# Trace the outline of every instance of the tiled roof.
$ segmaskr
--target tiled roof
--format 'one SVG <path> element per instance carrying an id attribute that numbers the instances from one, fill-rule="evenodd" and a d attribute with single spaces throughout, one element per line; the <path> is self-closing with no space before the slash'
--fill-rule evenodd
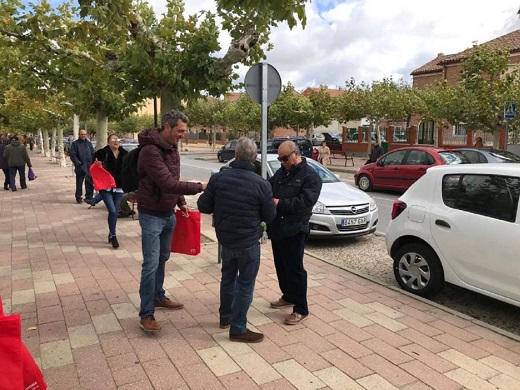
<path id="1" fill-rule="evenodd" d="M 468 52 L 474 49 L 470 48 L 458 53 L 448 55 L 440 54 L 434 59 L 411 72 L 412 76 L 416 75 L 442 72 L 443 66 L 450 63 L 455 63 L 459 62 L 465 58 Z M 520 52 L 520 30 L 517 30 L 510 33 L 481 44 L 481 46 L 489 47 L 494 50 L 508 50 L 512 53 Z"/>

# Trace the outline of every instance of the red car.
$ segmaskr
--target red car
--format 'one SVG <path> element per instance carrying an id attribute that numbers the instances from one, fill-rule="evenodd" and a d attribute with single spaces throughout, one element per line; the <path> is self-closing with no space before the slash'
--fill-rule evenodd
<path id="1" fill-rule="evenodd" d="M 437 165 L 441 165 L 471 163 L 461 152 L 441 148 L 423 147 L 405 147 L 387 153 L 379 158 L 377 162 L 364 165 L 354 176 L 356 185 L 363 191 L 369 191 L 373 189 L 385 189 L 405 191 L 417 180 L 424 175 L 429 167 Z"/>

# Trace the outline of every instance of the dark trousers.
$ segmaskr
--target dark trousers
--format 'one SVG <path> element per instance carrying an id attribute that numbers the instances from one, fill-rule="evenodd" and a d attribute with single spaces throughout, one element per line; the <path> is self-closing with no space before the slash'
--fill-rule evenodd
<path id="1" fill-rule="evenodd" d="M 15 166 L 9 167 L 10 179 L 10 187 L 12 190 L 16 189 L 15 181 L 16 177 L 16 173 L 18 172 L 20 177 L 20 185 L 22 189 L 28 188 L 27 187 L 25 173 L 25 165 L 23 166 Z"/>
<path id="2" fill-rule="evenodd" d="M 5 189 L 9 188 L 10 182 L 10 177 L 9 168 L 5 168 L 7 169 L 2 169 L 5 176 L 4 183 L 4 189 Z"/>
<path id="3" fill-rule="evenodd" d="M 80 174 L 76 173 L 76 188 L 75 197 L 77 201 L 81 201 L 82 199 L 82 191 L 83 183 L 85 183 L 85 198 L 90 199 L 93 197 L 93 192 L 94 190 L 93 183 L 88 180 L 85 180 L 86 174 Z"/>
<path id="4" fill-rule="evenodd" d="M 282 292 L 282 299 L 287 302 L 294 304 L 293 312 L 305 315 L 309 314 L 307 302 L 307 273 L 303 266 L 304 244 L 307 235 L 304 233 L 300 233 L 294 236 L 279 240 L 271 240 L 275 266 L 281 292 Z"/>

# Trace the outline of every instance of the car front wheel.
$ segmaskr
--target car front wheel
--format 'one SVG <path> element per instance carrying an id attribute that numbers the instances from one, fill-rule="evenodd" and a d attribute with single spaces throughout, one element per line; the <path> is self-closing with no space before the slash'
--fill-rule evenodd
<path id="1" fill-rule="evenodd" d="M 366 191 L 371 191 L 373 187 L 372 183 L 370 179 L 367 175 L 361 175 L 359 178 L 358 182 L 358 186 L 361 190 Z"/>
<path id="2" fill-rule="evenodd" d="M 436 253 L 428 246 L 421 243 L 412 243 L 404 246 L 397 251 L 393 257 L 393 265 L 394 275 L 401 288 L 409 292 L 420 296 L 427 297 L 434 295 L 442 289 L 444 282 L 444 275 L 442 266 Z"/>

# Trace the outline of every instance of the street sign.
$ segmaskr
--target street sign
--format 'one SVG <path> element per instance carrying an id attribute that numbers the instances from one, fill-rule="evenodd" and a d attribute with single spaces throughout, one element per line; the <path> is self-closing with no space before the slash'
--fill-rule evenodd
<path id="1" fill-rule="evenodd" d="M 262 103 L 262 95 L 263 91 L 262 82 L 262 76 L 263 64 L 259 63 L 251 67 L 246 74 L 244 82 L 246 91 L 252 100 L 257 103 Z M 267 104 L 269 104 L 277 98 L 281 90 L 282 85 L 280 76 L 277 70 L 271 64 L 267 64 Z"/>
<path id="2" fill-rule="evenodd" d="M 505 102 L 504 111 L 504 118 L 507 119 L 513 119 L 515 118 L 516 108 L 516 103 L 510 102 Z"/>

